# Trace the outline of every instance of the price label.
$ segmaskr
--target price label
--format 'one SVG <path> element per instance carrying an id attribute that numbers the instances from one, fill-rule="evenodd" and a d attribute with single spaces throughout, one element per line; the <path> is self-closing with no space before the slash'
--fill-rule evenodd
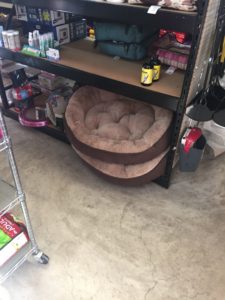
<path id="1" fill-rule="evenodd" d="M 161 8 L 161 6 L 155 5 L 151 5 L 148 10 L 147 13 L 150 14 L 156 14 L 159 9 Z"/>
<path id="2" fill-rule="evenodd" d="M 172 66 L 170 66 L 166 71 L 165 73 L 169 75 L 175 74 L 174 73 L 176 70 L 176 68 Z"/>

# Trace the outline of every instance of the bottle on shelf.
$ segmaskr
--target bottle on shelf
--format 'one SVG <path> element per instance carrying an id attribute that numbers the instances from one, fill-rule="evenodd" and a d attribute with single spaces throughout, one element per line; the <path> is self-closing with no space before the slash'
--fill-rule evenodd
<path id="1" fill-rule="evenodd" d="M 152 84 L 153 78 L 153 66 L 151 62 L 145 62 L 142 66 L 141 80 L 141 84 L 144 86 L 150 86 Z"/>

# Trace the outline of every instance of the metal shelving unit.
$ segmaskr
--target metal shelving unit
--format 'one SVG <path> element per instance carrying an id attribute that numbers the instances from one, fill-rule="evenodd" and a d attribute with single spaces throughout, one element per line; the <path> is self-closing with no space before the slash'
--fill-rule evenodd
<path id="1" fill-rule="evenodd" d="M 47 264 L 49 259 L 47 255 L 46 255 L 39 249 L 34 236 L 29 215 L 26 203 L 25 196 L 24 192 L 23 192 L 17 168 L 15 161 L 11 143 L 7 131 L 6 126 L 1 109 L 0 110 L 0 152 L 6 152 L 9 164 L 15 185 L 16 186 L 12 186 L 0 179 L 0 216 L 1 216 L 12 210 L 16 205 L 20 206 L 23 214 L 29 238 L 29 241 L 20 249 L 7 261 L 0 267 L 0 284 L 6 279 L 25 262 L 28 257 L 32 254 L 38 262 L 43 264 Z"/>
<path id="2" fill-rule="evenodd" d="M 165 187 L 169 186 L 173 163 L 187 101 L 189 96 L 189 88 L 197 85 L 197 79 L 193 80 L 193 75 L 197 68 L 196 61 L 203 30 L 209 20 L 207 16 L 207 10 L 210 3 L 212 4 L 213 0 L 198 0 L 198 8 L 197 12 L 187 12 L 164 9 L 159 9 L 156 15 L 152 15 L 147 13 L 148 8 L 143 6 L 137 6 L 125 4 L 116 4 L 103 1 L 77 0 L 50 1 L 41 0 L 37 1 L 33 0 L 13 0 L 14 3 L 21 5 L 46 8 L 74 13 L 88 18 L 135 24 L 143 24 L 146 26 L 153 26 L 158 29 L 163 28 L 178 31 L 189 32 L 192 36 L 192 45 L 186 72 L 176 72 L 170 77 L 166 77 L 164 73 L 160 81 L 148 88 L 141 86 L 139 82 L 140 70 L 140 63 L 132 62 L 121 60 L 117 64 L 104 55 L 97 53 L 90 47 L 82 45 L 83 42 L 76 43 L 62 47 L 62 58 L 58 64 L 41 58 L 31 57 L 18 52 L 13 52 L 7 49 L 0 48 L 0 56 L 17 62 L 76 80 L 80 84 L 86 84 L 91 85 L 128 96 L 143 101 L 166 108 L 174 112 L 174 116 L 171 137 L 170 150 L 168 156 L 166 171 L 164 175 L 155 181 Z M 4 107 L 4 113 L 10 117 L 17 118 L 8 106 L 1 78 L 0 79 L 0 92 Z M 214 5 L 220 3 L 220 10 L 215 11 L 213 18 L 214 22 L 220 16 L 225 2 L 224 0 L 214 0 Z M 53 129 L 46 128 L 42 130 L 62 140 L 63 140 L 62 134 Z M 204 43 L 210 44 L 210 37 Z"/>

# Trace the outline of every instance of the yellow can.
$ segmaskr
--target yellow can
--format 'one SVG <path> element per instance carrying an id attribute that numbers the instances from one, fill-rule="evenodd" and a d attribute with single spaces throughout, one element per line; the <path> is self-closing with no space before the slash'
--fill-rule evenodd
<path id="1" fill-rule="evenodd" d="M 161 65 L 154 65 L 154 67 L 153 71 L 154 69 L 153 74 L 154 72 L 153 76 L 153 80 L 155 81 L 159 80 L 160 77 Z"/>
<path id="2" fill-rule="evenodd" d="M 153 69 L 150 64 L 146 63 L 142 66 L 141 80 L 141 84 L 147 86 L 151 85 L 152 84 L 153 76 Z"/>

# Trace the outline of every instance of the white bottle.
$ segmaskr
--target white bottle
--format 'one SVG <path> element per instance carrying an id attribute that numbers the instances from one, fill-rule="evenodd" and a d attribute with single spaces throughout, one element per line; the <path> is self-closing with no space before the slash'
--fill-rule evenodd
<path id="1" fill-rule="evenodd" d="M 33 32 L 33 43 L 35 48 L 39 49 L 39 32 L 40 31 L 36 30 L 34 31 Z"/>
<path id="2" fill-rule="evenodd" d="M 16 46 L 16 50 L 18 51 L 21 50 L 21 45 L 20 40 L 19 31 L 16 31 L 15 29 L 14 34 L 14 38 Z"/>
<path id="3" fill-rule="evenodd" d="M 7 33 L 8 42 L 9 48 L 10 49 L 14 51 L 16 50 L 16 45 L 14 35 L 14 31 L 12 30 L 8 30 Z"/>
<path id="4" fill-rule="evenodd" d="M 7 35 L 7 31 L 6 30 L 2 31 L 2 33 L 3 43 L 5 48 L 9 48 L 8 39 Z"/>
<path id="5" fill-rule="evenodd" d="M 33 33 L 31 32 L 29 32 L 28 41 L 28 43 L 30 47 L 34 47 Z"/>

